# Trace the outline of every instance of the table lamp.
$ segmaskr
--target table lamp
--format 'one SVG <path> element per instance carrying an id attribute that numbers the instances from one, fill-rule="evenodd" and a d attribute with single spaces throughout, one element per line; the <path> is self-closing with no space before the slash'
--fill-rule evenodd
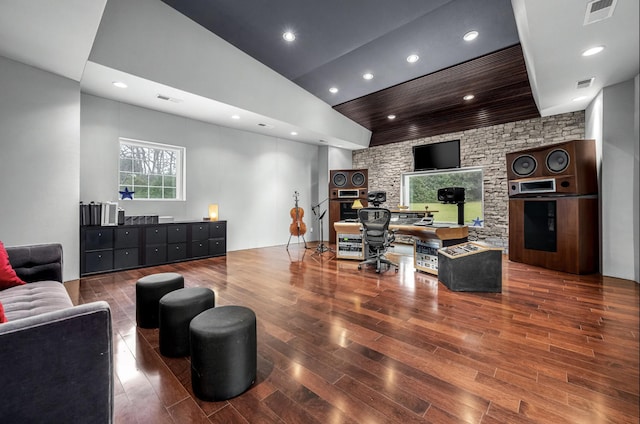
<path id="1" fill-rule="evenodd" d="M 217 221 L 218 219 L 218 204 L 210 204 L 208 208 L 208 216 L 210 221 Z"/>

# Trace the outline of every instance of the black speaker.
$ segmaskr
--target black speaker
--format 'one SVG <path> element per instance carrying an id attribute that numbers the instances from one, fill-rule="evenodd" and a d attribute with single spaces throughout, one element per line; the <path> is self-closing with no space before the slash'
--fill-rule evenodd
<path id="1" fill-rule="evenodd" d="M 366 199 L 368 188 L 368 169 L 357 169 L 355 170 L 331 170 L 329 180 L 329 199 L 341 199 L 345 198 L 356 199 L 354 198 Z"/>
<path id="2" fill-rule="evenodd" d="M 362 187 L 365 185 L 366 181 L 366 177 L 363 171 L 356 171 L 351 174 L 351 182 L 354 187 Z"/>
<path id="3" fill-rule="evenodd" d="M 549 201 L 524 201 L 524 245 L 525 249 L 530 249 L 549 252 L 557 252 L 557 233 L 556 200 Z"/>
<path id="4" fill-rule="evenodd" d="M 509 196 L 538 196 L 545 193 L 551 194 L 572 195 L 596 194 L 598 190 L 595 140 L 571 140 L 565 142 L 542 146 L 517 152 L 507 153 L 506 160 Z"/>
<path id="5" fill-rule="evenodd" d="M 447 188 L 438 189 L 437 196 L 439 201 L 445 203 L 463 203 L 465 200 L 465 189 L 462 187 L 449 187 Z"/>
<path id="6" fill-rule="evenodd" d="M 367 201 L 371 203 L 375 206 L 377 207 L 378 206 L 382 203 L 386 202 L 386 192 L 384 191 L 373 191 L 369 192 L 367 197 Z"/>
<path id="7" fill-rule="evenodd" d="M 537 167 L 537 163 L 536 159 L 532 156 L 527 154 L 524 154 L 515 158 L 512 163 L 512 170 L 514 174 L 518 177 L 526 177 L 534 173 Z"/>
<path id="8" fill-rule="evenodd" d="M 569 166 L 570 158 L 569 154 L 565 149 L 557 148 L 548 153 L 546 157 L 546 165 L 548 170 L 553 173 L 559 173 L 564 171 Z"/>
<path id="9" fill-rule="evenodd" d="M 335 187 L 345 187 L 347 183 L 348 179 L 347 176 L 347 172 L 336 172 L 332 177 L 332 181 L 331 181 Z"/>

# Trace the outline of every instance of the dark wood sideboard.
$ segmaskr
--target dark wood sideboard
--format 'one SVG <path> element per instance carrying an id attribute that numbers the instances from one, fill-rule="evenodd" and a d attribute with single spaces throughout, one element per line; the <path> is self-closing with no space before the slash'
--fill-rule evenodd
<path id="1" fill-rule="evenodd" d="M 85 276 L 99 273 L 143 267 L 210 257 L 222 256 L 226 255 L 226 221 L 213 221 L 209 222 L 175 222 L 171 223 L 110 226 L 82 226 L 80 233 L 80 275 Z"/>

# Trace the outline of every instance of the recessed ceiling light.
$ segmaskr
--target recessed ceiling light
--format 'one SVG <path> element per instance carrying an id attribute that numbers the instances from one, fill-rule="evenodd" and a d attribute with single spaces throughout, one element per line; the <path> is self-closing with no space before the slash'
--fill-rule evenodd
<path id="1" fill-rule="evenodd" d="M 122 88 L 126 88 L 128 87 L 127 84 L 121 81 L 113 81 L 112 83 L 115 87 Z"/>
<path id="2" fill-rule="evenodd" d="M 392 114 L 391 114 L 386 117 L 391 120 L 392 120 L 396 118 L 396 115 Z"/>
<path id="3" fill-rule="evenodd" d="M 290 42 L 294 41 L 296 39 L 296 35 L 293 32 L 289 31 L 285 31 L 282 36 L 285 41 Z"/>
<path id="4" fill-rule="evenodd" d="M 593 47 L 586 50 L 582 53 L 582 56 L 586 56 L 585 57 L 594 55 L 599 53 L 603 51 L 604 50 L 604 46 L 595 46 L 597 47 Z"/>
<path id="5" fill-rule="evenodd" d="M 419 60 L 419 56 L 416 54 L 411 54 L 406 58 L 407 62 L 412 63 L 414 63 L 418 61 Z"/>
<path id="6" fill-rule="evenodd" d="M 588 99 L 588 96 L 578 96 L 580 97 L 573 98 L 572 101 L 576 101 L 575 102 L 584 100 Z"/>
<path id="7" fill-rule="evenodd" d="M 472 100 L 475 96 L 471 94 L 470 94 L 463 96 L 463 100 L 467 101 Z"/>
<path id="8" fill-rule="evenodd" d="M 369 80 L 373 79 L 374 75 L 371 73 L 366 73 L 362 75 L 365 80 Z"/>
<path id="9" fill-rule="evenodd" d="M 330 90 L 329 91 L 334 94 L 338 92 L 340 90 L 336 87 L 332 87 L 328 89 Z"/>
<path id="10" fill-rule="evenodd" d="M 241 119 L 240 118 L 240 116 L 238 115 L 232 115 L 231 118 L 237 120 Z"/>
<path id="11" fill-rule="evenodd" d="M 299 135 L 298 134 L 298 133 L 294 131 L 293 130 L 290 134 L 293 136 Z"/>
<path id="12" fill-rule="evenodd" d="M 463 37 L 464 40 L 467 41 L 471 41 L 477 38 L 479 34 L 478 31 L 473 30 L 466 33 Z"/>

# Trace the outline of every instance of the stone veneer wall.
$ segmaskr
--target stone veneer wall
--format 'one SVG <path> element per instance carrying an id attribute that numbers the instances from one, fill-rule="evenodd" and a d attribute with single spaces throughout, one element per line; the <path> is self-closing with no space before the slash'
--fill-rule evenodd
<path id="1" fill-rule="evenodd" d="M 469 227 L 469 239 L 483 241 L 497 247 L 508 248 L 508 193 L 506 171 L 506 154 L 512 152 L 575 139 L 583 139 L 585 132 L 585 111 L 581 111 L 552 116 L 514 122 L 488 127 L 401 142 L 354 151 L 352 155 L 352 169 L 368 169 L 368 190 L 385 190 L 387 194 L 386 206 L 392 209 L 400 204 L 401 174 L 413 171 L 412 146 L 459 139 L 460 143 L 461 167 L 482 167 L 484 171 L 484 227 Z"/>

